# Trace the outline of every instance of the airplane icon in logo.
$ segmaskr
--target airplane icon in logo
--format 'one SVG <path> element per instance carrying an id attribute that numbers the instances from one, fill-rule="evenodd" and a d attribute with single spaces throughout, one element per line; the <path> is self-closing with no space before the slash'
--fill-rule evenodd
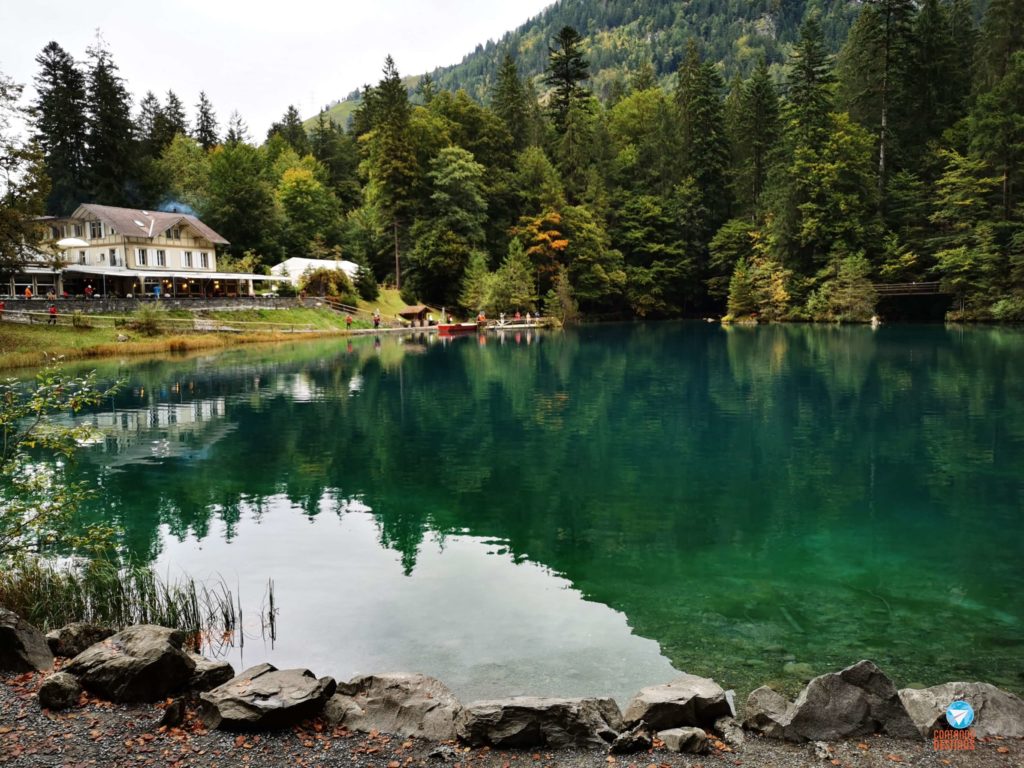
<path id="1" fill-rule="evenodd" d="M 970 726 L 974 719 L 975 714 L 970 704 L 965 701 L 959 700 L 951 703 L 946 710 L 946 719 L 950 726 L 956 729 L 964 729 Z"/>

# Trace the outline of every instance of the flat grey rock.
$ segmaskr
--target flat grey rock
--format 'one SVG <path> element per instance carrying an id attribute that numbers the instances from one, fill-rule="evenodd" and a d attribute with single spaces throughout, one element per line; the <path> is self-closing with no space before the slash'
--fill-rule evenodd
<path id="1" fill-rule="evenodd" d="M 783 696 L 767 686 L 762 686 L 752 691 L 746 703 L 743 727 L 749 730 L 771 738 L 783 738 L 787 712 L 790 704 Z"/>
<path id="2" fill-rule="evenodd" d="M 500 748 L 517 748 L 543 746 L 555 748 L 586 747 L 606 747 L 614 741 L 622 727 L 621 715 L 614 700 L 590 698 L 571 699 L 529 697 L 514 698 L 474 702 L 465 706 L 458 719 L 456 728 L 458 736 L 462 741 L 474 746 L 488 745 Z"/>
<path id="3" fill-rule="evenodd" d="M 642 721 L 657 730 L 670 729 L 679 726 L 692 726 L 711 727 L 719 717 L 735 715 L 725 691 L 712 679 L 685 674 L 669 683 L 644 688 L 634 696 L 623 715 L 626 726 L 632 726 Z"/>
<path id="4" fill-rule="evenodd" d="M 353 731 L 368 732 L 374 730 L 384 733 L 419 737 L 436 741 L 444 741 L 456 738 L 455 721 L 462 709 L 461 704 L 448 688 L 437 679 L 420 674 L 393 673 L 389 674 L 360 676 L 338 685 L 337 692 L 328 702 L 325 709 L 325 717 L 331 725 L 343 725 Z"/>
<path id="5" fill-rule="evenodd" d="M 326 702 L 336 691 L 336 682 L 330 677 L 317 678 L 307 669 L 278 670 L 271 664 L 261 664 L 247 670 L 226 683 L 199 695 L 204 704 L 203 720 L 207 727 L 229 730 L 251 730 L 285 728 L 320 714 Z"/>
<path id="6" fill-rule="evenodd" d="M 935 730 L 946 729 L 950 727 L 945 718 L 946 709 L 953 701 L 962 700 L 970 704 L 976 715 L 971 727 L 978 737 L 992 737 L 1019 738 L 1024 737 L 1024 702 L 1017 696 L 986 683 L 974 682 L 951 682 L 923 689 L 903 689 L 899 691 L 899 697 L 923 738 L 930 738 Z"/>

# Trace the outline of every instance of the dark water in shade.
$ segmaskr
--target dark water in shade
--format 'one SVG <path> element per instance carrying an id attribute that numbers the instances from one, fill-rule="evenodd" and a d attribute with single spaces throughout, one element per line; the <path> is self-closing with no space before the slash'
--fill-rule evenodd
<path id="1" fill-rule="evenodd" d="M 265 645 L 252 610 L 242 662 L 300 665 L 341 678 L 368 671 L 415 670 L 439 676 L 465 698 L 518 693 L 627 696 L 642 685 L 666 681 L 674 669 L 711 676 L 742 694 L 765 682 L 793 692 L 807 676 L 873 658 L 901 685 L 976 678 L 1024 692 L 1024 333 L 1009 329 L 770 327 L 727 330 L 704 323 L 592 327 L 566 333 L 459 339 L 445 345 L 435 338 L 315 342 L 122 368 L 132 383 L 112 407 L 89 417 L 107 434 L 106 444 L 87 448 L 77 470 L 103 488 L 93 513 L 124 525 L 128 550 L 171 574 L 219 575 L 256 603 L 273 577 L 281 622 L 276 646 Z"/>

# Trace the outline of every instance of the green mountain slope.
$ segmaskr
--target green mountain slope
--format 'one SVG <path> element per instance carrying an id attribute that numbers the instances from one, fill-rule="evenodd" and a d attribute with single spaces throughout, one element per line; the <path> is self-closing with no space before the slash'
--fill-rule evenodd
<path id="1" fill-rule="evenodd" d="M 430 73 L 440 89 L 452 90 L 463 88 L 473 97 L 486 103 L 498 67 L 507 50 L 513 51 L 522 74 L 537 78 L 543 73 L 548 54 L 548 42 L 563 25 L 573 26 L 585 37 L 594 91 L 605 97 L 617 79 L 626 79 L 645 62 L 651 62 L 659 78 L 667 78 L 674 73 L 682 59 L 689 38 L 700 39 L 704 56 L 720 63 L 726 77 L 737 71 L 746 75 L 763 55 L 770 63 L 781 65 L 806 13 L 820 11 L 829 47 L 834 51 L 839 49 L 861 5 L 858 0 L 617 0 L 561 0 L 498 40 L 480 45 L 457 64 L 437 69 Z M 356 104 L 352 97 L 333 105 L 328 112 L 335 121 L 345 126 Z"/>

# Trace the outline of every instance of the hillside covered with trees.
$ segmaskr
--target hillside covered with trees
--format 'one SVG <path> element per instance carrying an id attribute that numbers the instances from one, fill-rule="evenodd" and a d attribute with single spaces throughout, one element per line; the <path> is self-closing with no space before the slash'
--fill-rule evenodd
<path id="1" fill-rule="evenodd" d="M 537 82 L 513 52 L 506 52 L 489 86 L 447 91 L 443 75 L 423 80 L 413 98 L 389 56 L 379 83 L 366 89 L 346 131 L 321 114 L 309 130 L 291 107 L 260 146 L 252 144 L 237 114 L 222 135 L 208 103 L 189 127 L 175 95 L 144 98 L 134 111 L 108 51 L 94 50 L 84 68 L 53 42 L 40 54 L 35 146 L 24 146 L 24 164 L 50 180 L 47 210 L 58 213 L 83 200 L 153 207 L 171 200 L 186 203 L 231 241 L 236 264 L 259 268 L 289 255 L 341 254 L 364 265 L 376 280 L 400 283 L 407 300 L 493 311 L 538 310 L 557 315 L 662 317 L 717 312 L 774 319 L 866 319 L 875 310 L 874 282 L 942 281 L 961 317 L 1024 319 L 1024 223 L 1020 187 L 1024 163 L 1024 0 L 991 0 L 979 22 L 972 0 L 865 0 L 836 54 L 830 52 L 844 4 L 773 4 L 778 19 L 799 6 L 799 19 L 775 26 L 776 47 L 761 46 L 751 65 L 725 65 L 718 35 L 697 34 L 636 63 L 614 89 L 594 83 L 599 54 L 571 24 L 558 29 L 541 46 L 545 74 Z M 693 15 L 705 3 L 604 3 L 607 13 L 662 8 Z M 750 9 L 733 16 L 709 2 L 705 18 L 762 19 Z M 563 3 L 542 15 L 588 7 L 589 3 Z"/>

